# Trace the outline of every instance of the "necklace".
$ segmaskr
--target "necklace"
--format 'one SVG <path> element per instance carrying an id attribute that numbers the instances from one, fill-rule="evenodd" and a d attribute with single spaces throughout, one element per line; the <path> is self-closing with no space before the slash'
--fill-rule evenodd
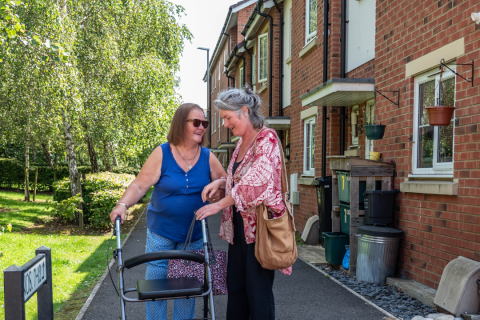
<path id="1" fill-rule="evenodd" d="M 199 144 L 196 152 L 194 156 L 195 157 L 193 157 L 189 159 L 184 158 L 183 156 L 179 151 L 176 145 L 175 147 L 178 153 L 188 166 L 189 171 L 191 168 L 192 170 L 192 165 L 187 161 L 190 161 L 194 159 L 195 159 L 198 154 L 198 152 L 200 148 Z"/>

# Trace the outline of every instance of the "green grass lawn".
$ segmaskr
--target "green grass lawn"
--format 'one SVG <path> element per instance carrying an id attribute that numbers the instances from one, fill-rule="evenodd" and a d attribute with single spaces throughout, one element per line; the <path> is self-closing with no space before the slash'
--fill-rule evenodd
<path id="1" fill-rule="evenodd" d="M 55 319 L 74 319 L 101 275 L 103 274 L 106 268 L 106 251 L 111 232 L 103 233 L 88 229 L 82 230 L 72 227 L 56 224 L 53 217 L 53 213 L 45 201 L 53 199 L 51 195 L 37 195 L 36 203 L 19 201 L 24 198 L 21 193 L 0 191 L 0 270 L 4 270 L 13 264 L 21 266 L 35 256 L 35 249 L 43 245 L 52 249 L 53 300 L 55 313 Z M 37 319 L 36 294 L 26 304 L 27 319 Z M 4 299 L 4 289 L 2 285 L 0 293 L 0 319 L 5 318 Z M 138 217 L 142 206 L 138 204 L 131 217 Z M 152 191 L 151 189 L 142 200 L 146 204 Z M 0 281 L 3 285 L 3 271 L 0 275 Z M 9 223 L 12 227 L 12 232 L 7 231 Z M 131 220 L 130 227 L 135 222 Z M 115 241 L 111 241 L 114 246 Z"/>

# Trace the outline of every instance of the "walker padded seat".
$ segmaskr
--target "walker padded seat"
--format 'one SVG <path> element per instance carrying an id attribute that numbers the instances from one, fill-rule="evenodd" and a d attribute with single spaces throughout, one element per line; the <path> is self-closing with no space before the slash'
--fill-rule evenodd
<path id="1" fill-rule="evenodd" d="M 203 284 L 196 278 L 176 278 L 170 279 L 143 280 L 137 281 L 136 287 L 139 300 L 146 300 L 162 298 L 171 298 L 175 297 L 201 295 L 203 292 Z"/>

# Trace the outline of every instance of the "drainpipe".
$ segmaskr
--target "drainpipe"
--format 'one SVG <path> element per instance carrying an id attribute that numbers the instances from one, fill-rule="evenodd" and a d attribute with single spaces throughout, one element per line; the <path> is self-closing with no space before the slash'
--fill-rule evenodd
<path id="1" fill-rule="evenodd" d="M 269 15 L 262 13 L 260 9 L 261 4 L 262 0 L 259 0 L 256 6 L 257 10 L 257 14 L 265 18 L 269 18 L 270 22 L 269 27 L 270 34 L 269 38 L 270 38 L 269 69 L 269 117 L 272 117 L 272 104 L 273 82 L 273 17 Z"/>
<path id="2" fill-rule="evenodd" d="M 238 48 L 236 46 L 235 49 L 235 56 L 238 58 L 243 60 L 243 75 L 244 83 L 246 79 L 245 80 L 246 66 L 246 61 L 245 57 L 241 56 L 238 56 L 237 53 Z M 242 85 L 242 83 L 239 84 Z"/>
<path id="3" fill-rule="evenodd" d="M 328 26 L 329 26 L 328 22 L 329 4 L 328 0 L 324 0 L 324 25 L 323 53 L 323 83 L 327 83 L 327 69 L 328 47 Z M 321 176 L 324 177 L 326 176 L 326 152 L 327 154 L 326 146 L 327 140 L 326 142 L 327 132 L 327 107 L 323 105 L 322 110 L 322 157 Z"/>
<path id="4" fill-rule="evenodd" d="M 247 41 L 248 40 L 244 39 L 244 47 L 246 51 L 250 56 L 250 87 L 253 88 L 253 56 L 252 51 L 251 53 L 247 47 Z M 244 70 L 245 72 L 245 68 L 244 66 Z"/>
<path id="5" fill-rule="evenodd" d="M 224 35 L 228 37 L 228 52 L 230 55 L 230 35 L 224 32 L 223 33 Z M 231 87 L 230 86 L 230 80 L 227 75 L 227 88 Z"/>
<path id="6" fill-rule="evenodd" d="M 226 74 L 229 81 L 231 78 L 232 82 L 232 87 L 235 87 L 235 78 L 232 77 L 228 75 L 228 71 Z"/>
<path id="7" fill-rule="evenodd" d="M 341 79 L 346 77 L 346 19 L 346 0 L 341 0 Z M 345 143 L 345 120 L 346 116 L 345 107 L 341 107 L 340 122 L 340 155 L 344 155 Z"/>
<path id="8" fill-rule="evenodd" d="M 279 116 L 283 116 L 283 62 L 283 40 L 284 22 L 284 18 L 283 13 L 276 1 L 277 0 L 273 0 L 273 1 L 278 12 L 280 16 L 280 40 L 279 65 L 279 74 L 280 78 L 279 85 Z"/>

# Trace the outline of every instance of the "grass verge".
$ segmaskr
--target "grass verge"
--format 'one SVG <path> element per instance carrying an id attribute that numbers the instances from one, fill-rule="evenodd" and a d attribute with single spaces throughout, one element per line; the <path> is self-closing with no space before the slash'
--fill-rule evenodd
<path id="1" fill-rule="evenodd" d="M 55 319 L 74 319 L 85 302 L 93 288 L 105 270 L 106 266 L 106 250 L 112 232 L 100 232 L 86 228 L 82 230 L 68 225 L 57 224 L 53 216 L 53 212 L 45 202 L 52 199 L 52 195 L 38 195 L 35 203 L 22 201 L 23 196 L 21 193 L 0 191 L 0 270 L 4 270 L 13 264 L 21 266 L 35 256 L 35 249 L 43 245 L 52 249 L 53 302 L 54 303 Z M 128 220 L 121 228 L 125 236 L 133 226 L 147 204 L 151 193 L 151 189 L 140 203 L 130 209 Z M 26 304 L 26 319 L 37 319 L 36 294 Z M 5 318 L 4 299 L 4 287 L 0 289 L 0 319 Z M 3 283 L 3 271 L 0 275 L 0 283 Z M 7 231 L 9 223 L 12 227 L 12 232 Z"/>

